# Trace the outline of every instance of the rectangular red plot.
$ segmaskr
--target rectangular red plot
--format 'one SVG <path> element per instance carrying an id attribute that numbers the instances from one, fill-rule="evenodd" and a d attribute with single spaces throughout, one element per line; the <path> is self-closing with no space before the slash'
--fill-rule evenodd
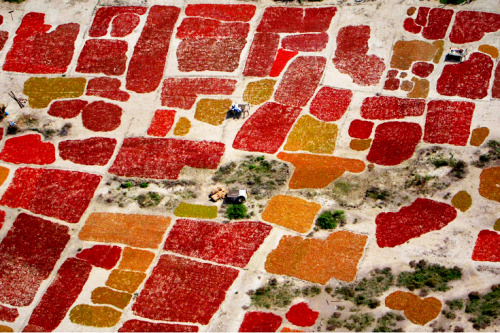
<path id="1" fill-rule="evenodd" d="M 198 326 L 186 325 L 163 323 L 150 322 L 139 320 L 127 320 L 117 332 L 198 332 Z"/>
<path id="2" fill-rule="evenodd" d="M 19 314 L 17 309 L 15 308 L 11 308 L 1 305 L 0 306 L 0 321 L 14 322 L 18 316 Z"/>
<path id="3" fill-rule="evenodd" d="M 164 248 L 165 250 L 174 252 L 189 256 L 243 268 L 247 265 L 253 254 L 259 247 L 272 229 L 269 225 L 259 222 L 242 221 L 225 224 L 209 221 L 197 221 L 182 219 L 176 222 L 167 239 Z"/>
<path id="4" fill-rule="evenodd" d="M 142 15 L 146 13 L 147 7 L 130 6 L 126 7 L 117 6 L 113 7 L 100 7 L 97 11 L 94 17 L 89 33 L 89 37 L 102 37 L 106 35 L 108 31 L 111 21 L 117 16 L 124 14 L 133 14 Z"/>
<path id="5" fill-rule="evenodd" d="M 0 245 L 0 286 L 0 302 L 14 306 L 27 306 L 32 302 L 41 283 L 48 277 L 70 238 L 68 232 L 69 228 L 40 218 L 20 213 Z"/>
<path id="6" fill-rule="evenodd" d="M 189 166 L 195 168 L 201 168 L 216 169 L 225 148 L 224 144 L 216 142 L 180 140 L 174 139 L 152 138 L 126 138 L 112 166 L 109 170 L 110 173 L 127 177 L 139 177 L 161 179 L 177 179 L 181 170 L 185 166 Z"/>
<path id="7" fill-rule="evenodd" d="M 366 119 L 376 119 L 380 120 L 397 119 L 402 119 L 409 116 L 422 116 L 425 110 L 425 99 L 410 99 L 387 96 L 378 96 L 376 97 L 368 97 L 364 99 L 361 108 L 361 116 Z"/>
<path id="8" fill-rule="evenodd" d="M 223 21 L 241 21 L 245 22 L 250 21 L 254 14 L 256 10 L 256 6 L 247 4 L 232 5 L 220 4 L 188 4 L 185 10 L 185 14 L 188 16 L 196 16 L 215 19 Z"/>
<path id="9" fill-rule="evenodd" d="M 163 137 L 167 135 L 171 128 L 175 120 L 175 116 L 176 110 L 157 110 L 154 115 L 150 126 L 147 131 L 147 134 L 152 136 Z"/>
<path id="10" fill-rule="evenodd" d="M 52 331 L 57 328 L 64 318 L 67 312 L 78 297 L 86 282 L 92 269 L 91 264 L 76 258 L 68 258 L 63 264 L 58 271 L 55 278 L 44 294 L 42 298 L 32 313 L 28 325 L 22 330 L 26 332 L 41 331 Z"/>
<path id="11" fill-rule="evenodd" d="M 132 308 L 135 314 L 149 319 L 158 320 L 207 324 L 225 299 L 227 291 L 238 275 L 238 270 L 232 268 L 193 261 L 188 259 L 169 255 L 163 255 L 156 266 Z"/>
<path id="12" fill-rule="evenodd" d="M 4 205 L 13 208 L 23 208 L 31 211 L 35 213 L 60 219 L 70 223 L 77 223 L 89 204 L 100 181 L 101 176 L 80 172 L 49 169 L 18 168 L 16 171 L 12 182 L 4 194 L 0 201 L 0 205 Z"/>
<path id="13" fill-rule="evenodd" d="M 273 33 L 255 33 L 243 74 L 246 76 L 250 76 L 263 77 L 269 75 L 274 62 L 280 41 L 280 35 Z"/>
<path id="14" fill-rule="evenodd" d="M 140 37 L 135 47 L 133 55 L 130 61 L 126 79 L 126 88 L 137 93 L 146 93 L 154 91 L 159 85 L 161 81 L 169 48 L 170 40 L 174 27 L 180 12 L 180 8 L 171 6 L 156 6 L 151 7 L 147 20 Z"/>
<path id="15" fill-rule="evenodd" d="M 246 38 L 250 27 L 248 23 L 234 22 L 227 23 L 211 19 L 207 19 L 194 17 L 188 17 L 183 20 L 181 24 L 177 29 L 176 37 L 180 39 L 191 38 L 226 38 L 230 37 L 235 38 Z"/>

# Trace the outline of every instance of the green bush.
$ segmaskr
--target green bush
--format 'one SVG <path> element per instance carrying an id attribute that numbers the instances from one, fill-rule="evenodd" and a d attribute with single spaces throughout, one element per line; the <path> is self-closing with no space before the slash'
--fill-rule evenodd
<path id="1" fill-rule="evenodd" d="M 411 290 L 426 288 L 436 291 L 445 291 L 450 289 L 447 282 L 461 279 L 462 275 L 462 270 L 458 267 L 449 268 L 436 264 L 428 264 L 424 259 L 413 265 L 414 271 L 412 272 L 402 272 L 398 277 L 398 286 L 403 286 Z"/>
<path id="2" fill-rule="evenodd" d="M 444 4 L 448 4 L 457 5 L 463 3 L 468 0 L 440 0 L 440 3 Z"/>
<path id="3" fill-rule="evenodd" d="M 404 317 L 394 312 L 388 312 L 381 317 L 377 319 L 377 324 L 373 331 L 376 332 L 402 332 L 402 328 L 396 327 L 398 321 L 400 321 L 404 320 Z"/>
<path id="4" fill-rule="evenodd" d="M 17 3 L 21 3 L 25 1 L 26 0 L 2 0 L 5 2 Z"/>
<path id="5" fill-rule="evenodd" d="M 157 206 L 163 198 L 164 197 L 155 192 L 149 192 L 146 194 L 141 194 L 136 198 L 140 207 L 142 208 L 153 207 Z"/>
<path id="6" fill-rule="evenodd" d="M 363 331 L 367 328 L 371 326 L 375 319 L 370 313 L 364 313 L 362 314 L 356 315 L 352 315 L 345 321 L 343 326 L 351 331 L 355 331 L 358 332 Z"/>
<path id="7" fill-rule="evenodd" d="M 232 204 L 227 208 L 226 212 L 226 216 L 230 219 L 241 219 L 247 216 L 247 207 L 243 204 Z"/>
<path id="8" fill-rule="evenodd" d="M 469 319 L 473 324 L 474 329 L 484 329 L 491 325 L 493 321 L 500 317 L 500 285 L 495 285 L 491 287 L 491 291 L 482 295 L 478 293 L 471 293 L 467 302 L 465 312 L 470 314 L 473 316 Z"/>
<path id="9" fill-rule="evenodd" d="M 338 224 L 343 225 L 345 222 L 345 215 L 344 211 L 340 210 L 336 210 L 332 213 L 331 211 L 327 211 L 323 213 L 317 218 L 316 223 L 321 229 L 334 229 L 336 228 Z"/>
<path id="10" fill-rule="evenodd" d="M 139 188 L 146 188 L 150 185 L 146 182 L 141 182 L 139 186 L 141 187 Z"/>
<path id="11" fill-rule="evenodd" d="M 129 181 L 126 182 L 121 184 L 120 187 L 123 188 L 129 189 L 133 187 L 133 183 Z"/>

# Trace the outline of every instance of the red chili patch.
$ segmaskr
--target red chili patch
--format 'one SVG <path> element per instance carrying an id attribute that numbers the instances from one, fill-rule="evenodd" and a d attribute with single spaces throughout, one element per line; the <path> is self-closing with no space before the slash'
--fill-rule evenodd
<path id="1" fill-rule="evenodd" d="M 475 261 L 479 261 L 500 262 L 500 234 L 494 231 L 488 230 L 482 230 L 479 234 L 473 251 L 472 258 Z"/>
<path id="2" fill-rule="evenodd" d="M 102 37 L 106 35 L 108 31 L 109 26 L 113 18 L 120 15 L 125 14 L 133 14 L 142 15 L 146 13 L 147 7 L 130 6 L 124 7 L 118 6 L 113 7 L 100 7 L 95 14 L 93 22 L 89 32 L 89 37 Z M 124 29 L 121 26 L 120 29 Z"/>
<path id="3" fill-rule="evenodd" d="M 39 13 L 31 12 L 25 15 L 16 33 L 13 44 L 6 57 L 3 70 L 17 72 L 39 74 L 46 74 L 65 73 L 71 61 L 74 51 L 74 44 L 79 32 L 79 25 L 75 23 L 64 24 L 58 26 L 50 32 L 52 26 L 44 24 L 45 14 Z"/>
<path id="4" fill-rule="evenodd" d="M 0 51 L 3 50 L 3 46 L 4 47 L 7 40 L 8 40 L 9 34 L 7 31 L 0 31 Z"/>
<path id="5" fill-rule="evenodd" d="M 402 119 L 409 116 L 422 116 L 425 110 L 425 99 L 409 99 L 386 96 L 377 96 L 375 97 L 368 97 L 364 99 L 361 108 L 361 116 L 366 119 L 388 120 L 389 119 Z"/>
<path id="6" fill-rule="evenodd" d="M 422 62 L 414 62 L 412 66 L 412 70 L 411 68 L 412 73 L 418 76 L 423 78 L 427 77 L 431 74 L 434 69 L 434 65 L 430 63 Z"/>
<path id="7" fill-rule="evenodd" d="M 68 258 L 62 265 L 51 284 L 45 292 L 42 298 L 32 313 L 28 324 L 23 331 L 28 332 L 45 332 L 52 331 L 57 328 L 65 317 L 72 304 L 75 302 L 87 281 L 92 269 L 91 265 L 81 260 L 74 258 Z"/>
<path id="8" fill-rule="evenodd" d="M 126 138 L 109 172 L 120 176 L 131 177 L 139 177 L 161 179 L 177 179 L 181 170 L 185 166 L 196 168 L 216 169 L 224 152 L 225 145 L 218 142 L 196 141 L 156 138 Z"/>
<path id="9" fill-rule="evenodd" d="M 100 182 L 101 176 L 79 172 L 49 169 L 20 168 L 16 170 L 13 180 L 1 199 L 0 204 L 13 208 L 23 208 L 39 214 L 60 219 L 70 223 L 77 223 L 88 206 L 96 188 Z"/>
<path id="10" fill-rule="evenodd" d="M 456 209 L 447 204 L 428 199 L 418 198 L 409 206 L 403 207 L 397 212 L 379 213 L 376 218 L 376 231 L 377 243 L 379 247 L 394 247 L 402 244 L 413 238 L 415 238 L 432 231 L 441 229 L 447 225 L 456 218 L 457 214 Z"/>
<path id="11" fill-rule="evenodd" d="M 127 58 L 126 54 L 128 46 L 126 41 L 121 40 L 101 39 L 91 39 L 86 42 L 79 56 L 76 71 L 83 73 L 102 73 L 106 75 L 120 75 L 124 73 L 126 69 Z"/>
<path id="12" fill-rule="evenodd" d="M 336 89 L 329 87 L 322 87 L 317 93 L 310 105 L 310 113 L 319 119 L 325 121 L 337 121 L 344 115 L 348 108 L 353 95 L 352 91 L 343 89 Z"/>
<path id="13" fill-rule="evenodd" d="M 95 245 L 91 248 L 87 248 L 77 254 L 76 257 L 85 261 L 97 267 L 103 268 L 109 270 L 113 268 L 119 260 L 121 255 L 122 249 L 118 246 L 99 245 Z"/>
<path id="14" fill-rule="evenodd" d="M 102 77 L 100 78 L 94 78 L 89 80 L 87 86 L 86 91 L 86 95 L 93 96 L 97 96 L 124 102 L 129 100 L 130 96 L 127 92 L 120 90 L 121 82 L 120 80 L 115 78 Z"/>
<path id="15" fill-rule="evenodd" d="M 286 315 L 287 320 L 291 323 L 297 326 L 307 327 L 314 325 L 319 315 L 319 312 L 311 310 L 305 301 L 292 306 L 289 310 Z"/>
<path id="16" fill-rule="evenodd" d="M 156 110 L 154 115 L 150 126 L 147 131 L 147 134 L 152 136 L 163 137 L 167 135 L 173 125 L 175 118 L 176 110 Z"/>
<path id="17" fill-rule="evenodd" d="M 374 85 L 379 82 L 385 68 L 384 60 L 374 55 L 367 55 L 368 49 L 368 41 L 370 37 L 370 26 L 348 26 L 341 29 L 337 36 L 337 47 L 333 63 L 340 72 L 348 75 L 352 78 L 353 82 L 359 85 L 366 86 Z"/>
<path id="18" fill-rule="evenodd" d="M 400 80 L 396 78 L 389 78 L 391 79 L 387 79 L 384 84 L 384 89 L 387 90 L 394 91 L 399 89 L 400 84 Z"/>
<path id="19" fill-rule="evenodd" d="M 440 144 L 450 144 L 462 146 L 466 145 L 469 137 L 471 121 L 475 107 L 475 104 L 471 102 L 458 102 L 439 100 L 428 102 L 428 107 L 425 126 L 424 141 L 429 143 Z"/>
<path id="20" fill-rule="evenodd" d="M 199 323 L 204 325 L 209 323 L 211 318 L 225 298 L 227 291 L 238 275 L 238 270 L 227 267 L 198 262 L 183 258 L 170 255 L 162 255 L 160 259 L 132 308 L 135 314 L 149 319 L 170 321 Z"/>
<path id="21" fill-rule="evenodd" d="M 186 17 L 177 30 L 176 37 L 180 39 L 193 38 L 246 38 L 250 27 L 248 23 L 236 22 L 221 22 L 217 20 L 194 17 Z"/>
<path id="22" fill-rule="evenodd" d="M 256 32 L 288 33 L 313 32 L 324 32 L 328 30 L 332 19 L 336 12 L 336 7 L 307 8 L 305 9 L 300 8 L 280 7 L 267 7 L 264 13 Z"/>
<path id="23" fill-rule="evenodd" d="M 350 136 L 355 138 L 362 139 L 366 139 L 370 137 L 374 124 L 373 122 L 356 119 L 351 122 L 348 132 Z"/>
<path id="24" fill-rule="evenodd" d="M 251 20 L 254 15 L 256 10 L 256 6 L 248 4 L 229 5 L 223 4 L 188 4 L 185 10 L 185 14 L 188 16 L 196 16 L 214 19 L 224 21 L 242 21 L 246 22 Z"/>
<path id="25" fill-rule="evenodd" d="M 148 93 L 157 89 L 161 82 L 163 75 L 165 64 L 173 29 L 180 13 L 180 8 L 177 7 L 156 5 L 151 8 L 145 25 L 138 41 L 135 46 L 133 55 L 130 61 L 126 79 L 126 89 L 139 93 Z"/>
<path id="26" fill-rule="evenodd" d="M 447 30 L 452 18 L 454 11 L 450 9 L 432 8 L 429 13 L 428 18 L 428 22 L 424 27 L 422 31 L 422 36 L 427 39 L 432 40 L 444 39 Z"/>
<path id="27" fill-rule="evenodd" d="M 280 147 L 284 141 L 293 124 L 301 112 L 301 108 L 286 106 L 272 102 L 268 102 L 263 105 L 253 114 L 245 122 L 238 133 L 233 143 L 233 148 L 248 151 L 253 151 L 274 154 Z"/>
<path id="28" fill-rule="evenodd" d="M 458 96 L 473 99 L 481 99 L 487 96 L 488 92 L 489 83 L 492 73 L 494 63 L 490 56 L 479 52 L 475 52 L 470 55 L 468 60 L 461 63 L 447 65 L 443 68 L 443 72 L 437 82 L 437 92 L 442 95 L 449 96 Z"/>
<path id="29" fill-rule="evenodd" d="M 225 224 L 209 221 L 197 221 L 181 219 L 177 221 L 172 230 L 171 230 L 164 246 L 164 250 L 175 252 L 187 256 L 199 258 L 217 263 L 230 265 L 242 268 L 246 266 L 254 253 L 260 246 L 268 235 L 272 228 L 264 223 L 247 221 Z"/>
<path id="30" fill-rule="evenodd" d="M 97 101 L 89 104 L 85 107 L 82 113 L 82 122 L 84 127 L 90 130 L 97 132 L 105 132 L 112 131 L 116 129 L 120 126 L 121 122 L 122 108 L 114 104 L 101 101 Z"/>
<path id="31" fill-rule="evenodd" d="M 273 33 L 255 33 L 249 53 L 243 74 L 246 76 L 250 76 L 263 77 L 268 75 L 271 71 L 280 42 L 280 35 Z"/>
<path id="32" fill-rule="evenodd" d="M 160 323 L 150 322 L 139 320 L 127 320 L 118 330 L 118 332 L 198 332 L 198 326 L 174 324 Z"/>
<path id="33" fill-rule="evenodd" d="M 373 163 L 384 165 L 396 165 L 410 158 L 413 154 L 417 145 L 419 142 L 422 135 L 422 130 L 419 124 L 407 122 L 387 122 L 377 126 L 373 143 L 367 156 L 367 160 Z"/>
<path id="34" fill-rule="evenodd" d="M 17 309 L 15 308 L 11 308 L 1 305 L 0 306 L 0 319 L 1 321 L 14 322 L 18 316 L 19 314 Z"/>
<path id="35" fill-rule="evenodd" d="M 12 226 L 0 245 L 0 286 L 0 302 L 14 306 L 26 306 L 31 304 L 40 285 L 50 274 L 70 238 L 68 232 L 69 228 L 65 226 L 23 213 L 17 216 Z"/>
<path id="36" fill-rule="evenodd" d="M 255 312 L 247 312 L 239 329 L 239 332 L 276 332 L 281 325 L 282 321 L 281 317 L 273 313 L 265 312 L 253 311 Z"/>
<path id="37" fill-rule="evenodd" d="M 284 75 L 275 93 L 274 97 L 277 102 L 285 105 L 301 107 L 306 105 L 313 95 L 322 77 L 326 64 L 326 60 L 324 57 L 306 56 L 297 57 L 290 65 Z"/>
<path id="38" fill-rule="evenodd" d="M 17 164 L 34 164 L 45 165 L 55 162 L 55 148 L 53 144 L 49 142 L 42 142 L 40 134 L 30 134 L 8 139 L 5 143 L 4 147 L 0 153 L 0 159 L 6 162 Z"/>
<path id="39" fill-rule="evenodd" d="M 116 139 L 100 137 L 91 138 L 82 140 L 68 140 L 60 142 L 58 146 L 60 157 L 71 162 L 86 165 L 106 165 L 112 156 L 117 143 Z"/>
<path id="40" fill-rule="evenodd" d="M 62 100 L 60 101 L 55 101 L 51 104 L 49 109 L 48 114 L 55 117 L 59 117 L 65 119 L 73 118 L 77 116 L 82 112 L 84 108 L 88 103 L 87 101 L 79 100 Z"/>
<path id="41" fill-rule="evenodd" d="M 461 11 L 456 14 L 454 23 L 449 37 L 451 42 L 460 44 L 473 42 L 481 40 L 486 33 L 497 32 L 500 28 L 500 14 L 474 11 Z"/>
<path id="42" fill-rule="evenodd" d="M 274 77 L 276 77 L 280 75 L 282 71 L 285 67 L 289 60 L 291 60 L 294 56 L 298 54 L 298 52 L 296 51 L 290 51 L 282 49 L 279 49 L 269 75 L 269 76 Z"/>
<path id="43" fill-rule="evenodd" d="M 403 25 L 404 29 L 409 32 L 416 34 L 421 32 L 422 28 L 423 27 L 416 24 L 414 19 L 412 18 L 406 18 Z"/>
<path id="44" fill-rule="evenodd" d="M 114 37 L 124 37 L 130 34 L 137 27 L 140 22 L 140 17 L 133 13 L 124 13 L 117 16 L 113 19 L 112 25 L 111 36 Z"/>
<path id="45" fill-rule="evenodd" d="M 500 63 L 498 63 L 495 71 L 495 75 L 492 88 L 492 97 L 495 98 L 500 99 Z"/>
<path id="46" fill-rule="evenodd" d="M 329 38 L 327 33 L 321 33 L 317 34 L 304 34 L 287 36 L 283 38 L 282 43 L 282 47 L 289 50 L 307 52 L 317 52 L 321 51 L 326 48 L 327 43 Z"/>
<path id="47" fill-rule="evenodd" d="M 190 109 L 195 103 L 198 94 L 207 95 L 230 95 L 235 91 L 236 80 L 212 78 L 169 78 L 164 81 L 161 97 L 163 106 L 173 107 L 185 109 Z"/>
<path id="48" fill-rule="evenodd" d="M 5 211 L 0 211 L 0 229 L 1 229 L 5 220 L 5 215 L 6 215 Z"/>

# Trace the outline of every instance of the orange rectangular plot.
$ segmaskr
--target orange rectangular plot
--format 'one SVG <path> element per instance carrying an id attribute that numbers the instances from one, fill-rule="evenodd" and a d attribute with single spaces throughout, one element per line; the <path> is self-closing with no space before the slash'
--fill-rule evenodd
<path id="1" fill-rule="evenodd" d="M 171 219 L 167 217 L 152 215 L 124 214 L 116 213 L 94 213 L 90 215 L 80 233 L 79 238 L 83 240 L 90 241 L 113 243 L 118 243 L 141 248 L 157 248 L 160 244 L 164 234 L 170 223 Z"/>

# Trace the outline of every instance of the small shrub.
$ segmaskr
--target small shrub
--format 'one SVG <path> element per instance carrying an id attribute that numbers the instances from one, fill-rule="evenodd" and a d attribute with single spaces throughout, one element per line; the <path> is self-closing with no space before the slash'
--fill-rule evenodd
<path id="1" fill-rule="evenodd" d="M 336 210 L 332 213 L 331 211 L 327 211 L 323 213 L 318 217 L 316 221 L 316 225 L 320 227 L 322 229 L 334 229 L 336 228 L 338 224 L 343 225 L 345 224 L 345 215 L 344 211 L 340 210 Z"/>
<path id="2" fill-rule="evenodd" d="M 133 187 L 133 183 L 129 181 L 126 182 L 121 184 L 120 187 L 125 189 L 129 189 Z"/>
<path id="3" fill-rule="evenodd" d="M 161 201 L 163 198 L 163 196 L 160 196 L 158 193 L 154 192 L 149 192 L 145 194 L 140 194 L 137 198 L 138 203 L 141 208 L 154 207 L 158 205 Z"/>
<path id="4" fill-rule="evenodd" d="M 462 270 L 458 267 L 449 268 L 436 264 L 428 264 L 424 259 L 415 264 L 413 272 L 403 272 L 399 274 L 397 286 L 403 286 L 411 290 L 426 288 L 428 288 L 434 291 L 445 291 L 450 289 L 447 282 L 451 281 L 461 279 L 462 275 Z"/>
<path id="5" fill-rule="evenodd" d="M 371 198 L 375 200 L 386 200 L 390 195 L 390 193 L 386 190 L 382 190 L 377 187 L 371 187 L 365 192 L 365 196 L 369 198 Z"/>
<path id="6" fill-rule="evenodd" d="M 241 219 L 247 216 L 247 207 L 243 204 L 232 204 L 227 208 L 226 213 L 227 218 L 232 219 Z"/>
<path id="7" fill-rule="evenodd" d="M 375 319 L 370 313 L 365 313 L 357 315 L 357 314 L 350 315 L 348 319 L 345 321 L 343 326 L 351 331 L 355 331 L 358 332 L 363 331 L 367 328 L 371 326 Z"/>
<path id="8" fill-rule="evenodd" d="M 465 312 L 471 315 L 469 319 L 473 324 L 473 328 L 477 330 L 486 328 L 491 325 L 493 321 L 500 317 L 500 285 L 495 285 L 491 287 L 491 291 L 485 294 L 474 293 L 470 293 L 466 305 Z"/>
<path id="9" fill-rule="evenodd" d="M 250 296 L 251 301 L 251 305 L 260 308 L 281 308 L 289 306 L 294 298 L 300 295 L 300 290 L 294 286 L 292 282 L 278 283 L 275 278 L 268 280 L 268 284 L 255 290 L 251 290 L 246 293 Z"/>
<path id="10" fill-rule="evenodd" d="M 404 320 L 404 317 L 394 312 L 388 312 L 381 317 L 377 319 L 377 324 L 373 331 L 376 332 L 401 332 L 402 330 L 401 328 L 397 327 L 397 322 L 400 321 Z"/>
<path id="11" fill-rule="evenodd" d="M 454 300 L 450 300 L 446 301 L 446 305 L 452 310 L 461 310 L 463 307 L 463 301 L 460 299 L 456 299 Z"/>
<path id="12" fill-rule="evenodd" d="M 146 188 L 150 185 L 146 182 L 141 182 L 139 186 L 141 187 L 139 188 Z"/>

